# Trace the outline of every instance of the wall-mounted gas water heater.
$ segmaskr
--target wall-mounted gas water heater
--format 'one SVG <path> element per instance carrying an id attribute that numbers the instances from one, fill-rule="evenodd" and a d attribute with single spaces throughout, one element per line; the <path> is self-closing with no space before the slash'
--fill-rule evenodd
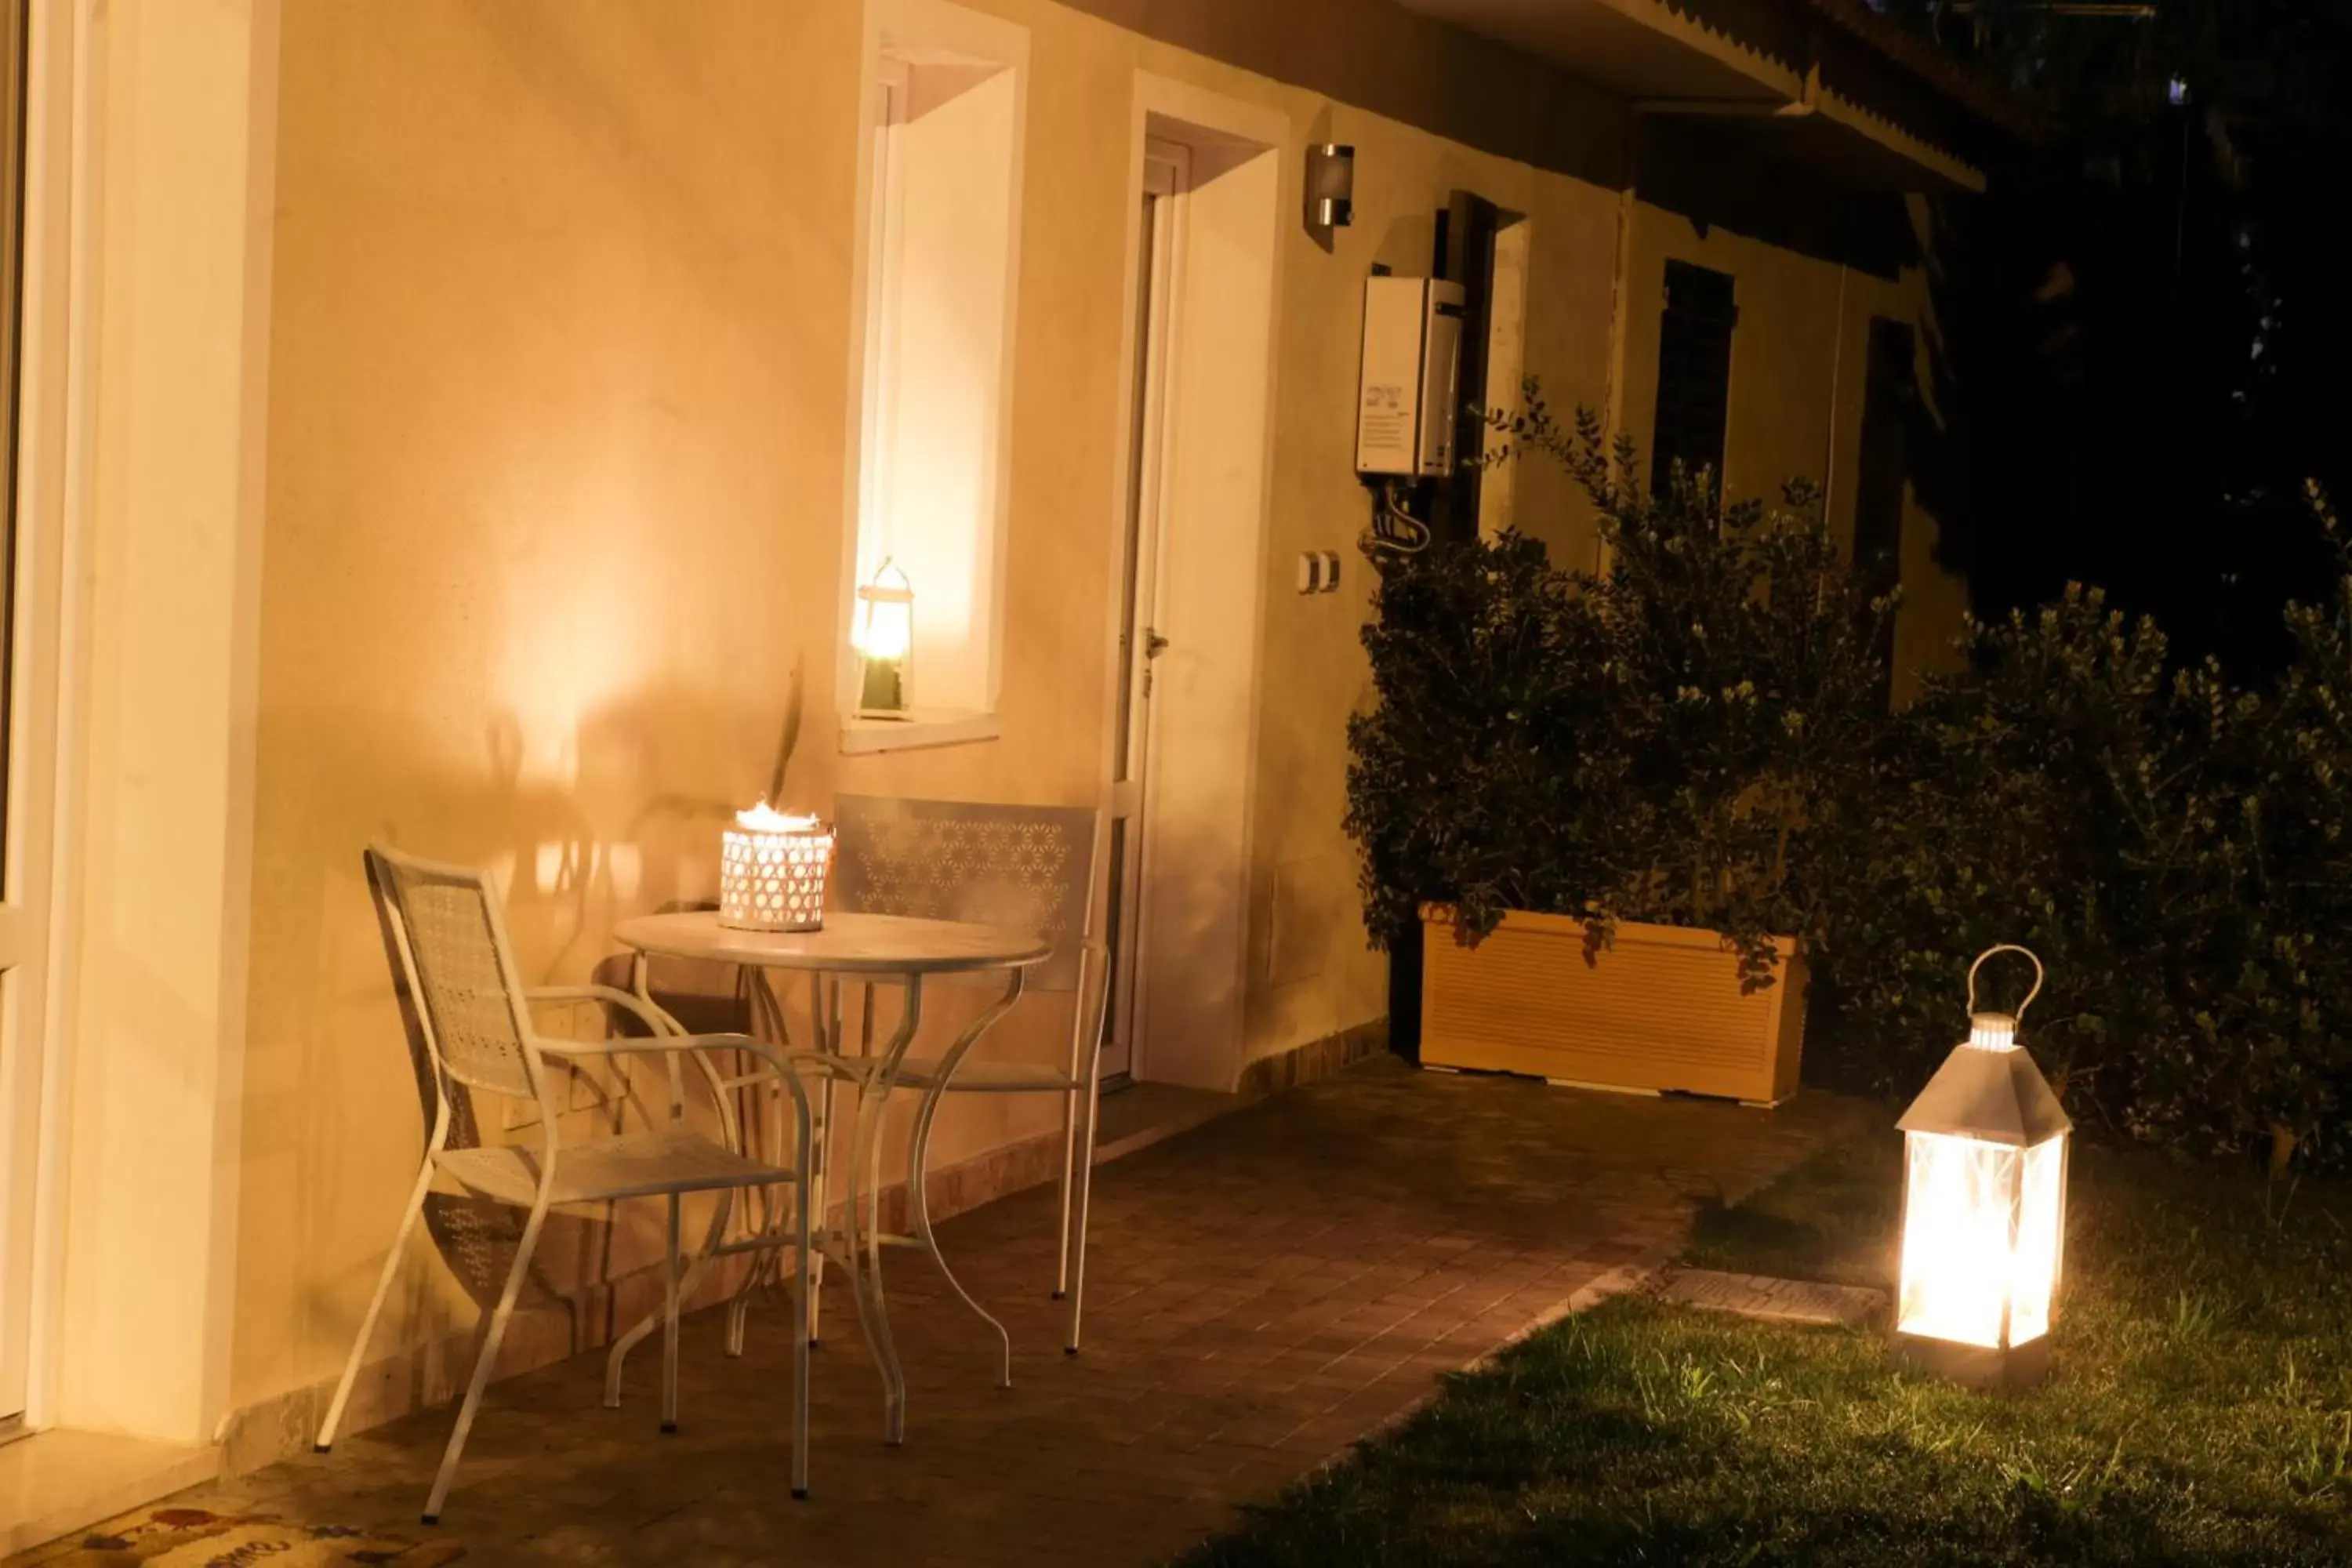
<path id="1" fill-rule="evenodd" d="M 1355 467 L 1365 477 L 1406 479 L 1445 477 L 1453 470 L 1459 399 L 1458 376 L 1465 295 L 1462 284 L 1436 279 L 1377 275 L 1366 279 Z"/>

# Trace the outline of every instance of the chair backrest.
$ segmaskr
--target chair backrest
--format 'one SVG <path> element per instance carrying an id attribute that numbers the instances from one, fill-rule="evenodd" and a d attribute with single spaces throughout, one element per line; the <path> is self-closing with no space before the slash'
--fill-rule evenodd
<path id="1" fill-rule="evenodd" d="M 440 1107 L 446 1106 L 448 1119 L 442 1147 L 452 1151 L 477 1148 L 484 1143 L 469 1088 L 448 1080 L 441 1071 L 431 1032 L 424 1018 L 405 951 L 407 943 L 389 865 L 372 849 L 364 855 L 364 868 L 417 1084 L 423 1127 L 429 1136 Z M 459 1193 L 432 1192 L 426 1195 L 421 1217 L 443 1261 L 482 1312 L 493 1311 L 510 1271 L 527 1220 L 523 1210 Z M 536 1260 L 531 1272 L 532 1301 L 560 1308 L 577 1305 L 545 1279 Z"/>
<path id="2" fill-rule="evenodd" d="M 425 861 L 377 845 L 367 853 L 390 898 L 404 960 L 436 1064 L 447 1077 L 468 1087 L 533 1100 L 541 1099 L 536 1052 L 530 1047 L 522 993 L 495 900 L 482 873 L 473 868 Z"/>
<path id="3" fill-rule="evenodd" d="M 1052 957 L 1028 973 L 1031 989 L 1068 992 L 1078 984 L 1082 953 L 1093 926 L 1098 814 L 1091 808 L 1014 805 L 880 796 L 842 795 L 836 799 L 833 906 L 846 911 L 966 921 L 1033 931 L 1052 944 Z"/>
<path id="4" fill-rule="evenodd" d="M 463 1085 L 447 1082 L 441 1072 L 405 957 L 406 938 L 396 904 L 391 869 L 373 849 L 363 852 L 363 868 L 415 1077 L 424 1124 L 429 1131 L 445 1099 L 451 1115 L 445 1146 L 455 1149 L 477 1147 L 482 1143 L 469 1090 Z"/>

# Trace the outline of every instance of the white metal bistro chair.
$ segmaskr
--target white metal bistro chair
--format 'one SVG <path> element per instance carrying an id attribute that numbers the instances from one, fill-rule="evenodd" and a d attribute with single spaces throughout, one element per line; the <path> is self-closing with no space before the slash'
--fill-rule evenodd
<path id="1" fill-rule="evenodd" d="M 422 860 L 377 846 L 366 854 L 371 881 L 388 918 L 401 970 L 431 1054 L 436 1104 L 423 1164 L 315 1446 L 330 1449 L 411 1233 L 436 1178 L 529 1214 L 424 1511 L 425 1522 L 436 1523 L 549 1210 L 646 1196 L 667 1199 L 662 1429 L 677 1428 L 681 1198 L 691 1192 L 720 1194 L 707 1252 L 723 1234 L 734 1189 L 793 1185 L 797 1280 L 808 1279 L 811 1124 L 806 1091 L 771 1046 L 745 1035 L 688 1035 L 668 1016 L 624 991 L 593 985 L 527 989 L 520 984 L 498 901 L 478 870 Z M 547 1058 L 656 1054 L 667 1058 L 670 1099 L 668 1125 L 566 1148 L 559 1136 L 561 1108 L 551 1093 Z M 740 1050 L 762 1058 L 790 1089 L 799 1131 L 793 1166 L 769 1164 L 740 1154 L 725 1084 L 706 1053 L 713 1049 Z M 529 1100 L 540 1110 L 541 1144 L 449 1147 L 453 1088 Z M 589 1041 L 542 1037 L 530 1021 L 532 1005 L 594 1002 L 630 1012 L 654 1031 L 653 1036 Z M 795 1317 L 802 1329 L 793 1391 L 793 1490 L 806 1494 L 808 1436 L 807 1291 L 798 1290 Z M 718 1107 L 724 1143 L 687 1126 L 681 1056 L 695 1062 Z"/>
<path id="2" fill-rule="evenodd" d="M 1095 935 L 1097 872 L 1102 835 L 1099 812 L 1086 807 L 1041 807 L 845 795 L 836 799 L 833 905 L 845 910 L 966 921 L 1034 931 L 1052 945 L 1052 957 L 1028 973 L 1027 990 L 1071 994 L 1072 1021 L 1066 1061 L 1056 1065 L 968 1058 L 969 1035 L 940 1058 L 908 1058 L 894 1085 L 922 1092 L 909 1150 L 908 1207 L 916 1239 L 959 1299 L 994 1330 L 1001 1344 L 1001 1384 L 1010 1386 L 1010 1335 L 958 1282 L 940 1251 L 929 1215 L 924 1175 L 930 1136 L 942 1099 L 950 1093 L 1052 1094 L 1062 1101 L 1064 1156 L 1061 1178 L 1060 1245 L 1055 1298 L 1069 1302 L 1066 1350 L 1075 1355 L 1079 1346 L 1088 1202 L 1099 1097 L 1099 1052 L 1107 995 L 1107 950 Z M 873 986 L 866 989 L 865 1030 L 873 1029 Z"/>

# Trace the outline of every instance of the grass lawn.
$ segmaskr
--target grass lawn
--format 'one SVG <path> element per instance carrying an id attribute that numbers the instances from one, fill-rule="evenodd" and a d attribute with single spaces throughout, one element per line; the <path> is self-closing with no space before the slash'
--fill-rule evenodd
<path id="1" fill-rule="evenodd" d="M 1537 1335 L 1486 1370 L 1449 1379 L 1440 1397 L 1410 1422 L 1193 1555 L 1192 1563 L 2014 1564 L 2347 1564 L 2352 1554 L 2352 1186 L 2305 1182 L 2291 1193 L 2250 1173 L 2097 1149 L 2077 1151 L 2070 1198 L 2067 1270 L 2052 1382 L 2031 1394 L 1978 1394 L 1895 1371 L 1881 1331 L 1776 1327 L 1622 1297 Z M 1742 1207 L 1707 1215 L 1687 1260 L 1695 1265 L 1883 1286 L 1890 1269 L 1899 1145 L 1894 1135 L 1827 1152 Z"/>

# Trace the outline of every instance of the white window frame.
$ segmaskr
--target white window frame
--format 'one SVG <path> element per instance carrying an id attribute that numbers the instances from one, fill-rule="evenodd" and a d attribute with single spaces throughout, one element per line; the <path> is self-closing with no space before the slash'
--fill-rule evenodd
<path id="1" fill-rule="evenodd" d="M 1002 733 L 998 712 L 1001 693 L 1010 504 L 1012 409 L 1025 143 L 1028 30 L 941 0 L 870 0 L 866 7 L 850 361 L 848 441 L 835 682 L 842 752 L 858 754 L 992 740 Z M 993 459 L 987 488 L 988 579 L 976 586 L 984 624 L 978 639 L 985 699 L 981 704 L 942 708 L 925 702 L 925 659 L 919 654 L 910 671 L 914 706 L 906 720 L 857 717 L 862 666 L 851 641 L 858 611 L 857 587 L 876 563 L 865 521 L 887 515 L 895 453 L 898 320 L 891 303 L 905 255 L 904 127 L 915 95 L 913 74 L 933 65 L 1011 72 L 1012 113 L 1006 247 L 999 361 L 986 439 Z M 901 562 L 913 582 L 919 643 L 925 609 L 922 563 Z"/>

